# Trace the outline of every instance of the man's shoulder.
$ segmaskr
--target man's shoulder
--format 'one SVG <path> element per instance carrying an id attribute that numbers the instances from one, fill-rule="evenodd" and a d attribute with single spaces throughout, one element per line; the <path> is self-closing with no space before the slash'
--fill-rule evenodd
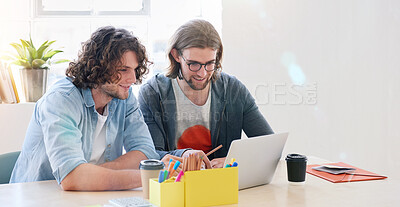
<path id="1" fill-rule="evenodd" d="M 78 89 L 72 82 L 69 78 L 65 77 L 58 80 L 52 85 L 48 91 L 49 93 L 53 93 L 56 92 L 69 94 L 73 92 L 73 91 L 77 91 Z"/>
<path id="2" fill-rule="evenodd" d="M 226 85 L 235 84 L 242 83 L 233 75 L 231 75 L 224 72 L 221 72 L 219 75 L 217 80 L 216 81 L 217 84 L 224 84 Z"/>
<path id="3" fill-rule="evenodd" d="M 232 89 L 237 90 L 238 88 L 236 87 L 240 86 L 240 88 L 245 87 L 241 81 L 234 76 L 226 73 L 225 72 L 221 72 L 219 75 L 219 77 L 216 81 L 214 85 L 220 90 L 222 89 L 227 90 Z"/>
<path id="4" fill-rule="evenodd" d="M 162 73 L 158 73 L 151 78 L 139 88 L 142 93 L 149 93 L 147 92 L 153 91 L 157 93 L 162 93 L 168 90 L 168 89 L 171 85 L 171 79 L 167 77 Z"/>
<path id="5" fill-rule="evenodd" d="M 55 82 L 51 87 L 46 93 L 44 96 L 45 99 L 52 97 L 58 98 L 63 97 L 70 99 L 74 97 L 79 99 L 83 98 L 82 97 L 81 89 L 77 88 L 72 82 L 70 79 L 65 77 Z"/>
<path id="6" fill-rule="evenodd" d="M 229 100 L 229 103 L 233 104 L 237 104 L 242 103 L 243 99 L 239 99 L 242 101 L 231 101 L 233 100 L 237 100 L 237 98 L 242 97 L 246 97 L 250 93 L 249 92 L 245 85 L 238 79 L 234 76 L 223 72 L 221 72 L 218 79 L 216 81 L 213 85 L 213 91 L 216 96 L 222 98 L 226 100 Z"/>

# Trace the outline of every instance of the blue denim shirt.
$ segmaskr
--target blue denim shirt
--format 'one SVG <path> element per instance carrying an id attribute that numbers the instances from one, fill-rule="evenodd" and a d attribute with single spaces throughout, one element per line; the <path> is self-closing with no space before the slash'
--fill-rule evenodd
<path id="1" fill-rule="evenodd" d="M 97 114 L 95 110 L 95 105 L 90 89 L 81 89 L 74 86 L 68 77 L 57 82 L 35 105 L 34 112 L 28 127 L 22 150 L 12 173 L 10 183 L 39 181 L 44 180 L 52 180 L 56 179 L 59 184 L 74 168 L 83 163 L 87 163 L 91 159 L 93 136 L 97 122 Z M 147 126 L 144 121 L 136 99 L 131 90 L 128 99 L 122 100 L 114 98 L 109 104 L 109 114 L 105 126 L 107 126 L 106 131 L 105 162 L 111 161 L 122 155 L 122 146 L 127 152 L 136 150 L 144 153 L 148 158 L 159 159 L 159 155 L 156 152 Z"/>

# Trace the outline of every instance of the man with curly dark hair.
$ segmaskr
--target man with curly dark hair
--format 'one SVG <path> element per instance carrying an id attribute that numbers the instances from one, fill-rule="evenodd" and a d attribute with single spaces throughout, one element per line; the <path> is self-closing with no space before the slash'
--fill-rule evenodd
<path id="1" fill-rule="evenodd" d="M 136 37 L 126 30 L 109 26 L 100 28 L 84 44 L 76 62 L 71 62 L 66 72 L 67 77 L 59 81 L 36 103 L 34 112 L 27 131 L 23 148 L 12 173 L 11 182 L 28 182 L 46 180 L 56 180 L 64 190 L 112 190 L 129 189 L 141 186 L 140 173 L 138 169 L 140 161 L 146 159 L 160 159 L 154 147 L 150 134 L 139 109 L 137 101 L 131 90 L 131 84 L 141 83 L 142 78 L 148 71 L 149 62 L 147 57 L 145 48 Z M 122 156 L 123 146 L 127 153 Z"/>

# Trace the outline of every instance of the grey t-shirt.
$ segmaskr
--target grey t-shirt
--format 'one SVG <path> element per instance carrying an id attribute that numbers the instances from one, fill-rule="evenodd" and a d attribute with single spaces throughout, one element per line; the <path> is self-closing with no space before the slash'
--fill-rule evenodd
<path id="1" fill-rule="evenodd" d="M 202 150 L 206 152 L 210 150 L 212 146 L 211 145 L 210 118 L 211 86 L 208 96 L 207 100 L 205 104 L 201 106 L 196 105 L 189 100 L 180 88 L 176 79 L 173 79 L 172 84 L 176 101 L 177 110 L 176 121 L 177 119 L 176 128 L 176 145 L 178 149 L 187 148 Z"/>

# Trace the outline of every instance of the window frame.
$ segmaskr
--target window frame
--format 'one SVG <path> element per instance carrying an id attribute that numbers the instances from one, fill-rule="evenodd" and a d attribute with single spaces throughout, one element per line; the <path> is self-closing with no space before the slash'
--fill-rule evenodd
<path id="1" fill-rule="evenodd" d="M 95 10 L 87 11 L 44 11 L 43 9 L 43 5 L 42 0 L 34 0 L 34 4 L 35 9 L 34 14 L 35 17 L 41 17 L 62 16 L 89 16 L 87 17 L 97 16 L 118 15 L 150 15 L 151 0 L 142 0 L 142 9 L 138 11 L 93 11 Z"/>

